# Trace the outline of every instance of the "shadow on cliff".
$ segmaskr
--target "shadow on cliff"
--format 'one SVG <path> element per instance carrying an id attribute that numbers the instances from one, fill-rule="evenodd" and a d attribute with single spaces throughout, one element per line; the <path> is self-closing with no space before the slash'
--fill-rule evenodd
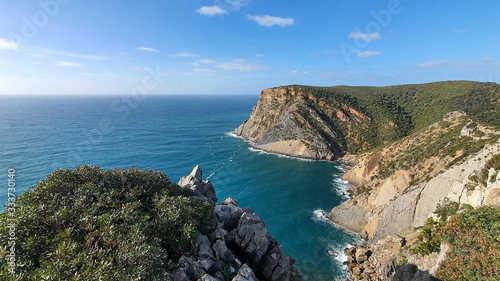
<path id="1" fill-rule="evenodd" d="M 391 268 L 387 270 L 385 277 L 387 278 L 384 280 L 403 281 L 442 281 L 436 278 L 430 274 L 428 270 L 423 271 L 419 269 L 417 265 L 408 263 L 398 265 Z M 391 274 L 393 277 L 392 279 L 390 278 Z"/>

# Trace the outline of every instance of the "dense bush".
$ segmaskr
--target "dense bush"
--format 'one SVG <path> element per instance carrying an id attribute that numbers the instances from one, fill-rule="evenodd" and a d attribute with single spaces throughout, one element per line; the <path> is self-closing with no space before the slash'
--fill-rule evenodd
<path id="1" fill-rule="evenodd" d="M 16 216 L 17 220 L 16 231 L 16 276 L 9 274 L 6 263 L 2 263 L 0 276 L 9 276 L 14 280 L 164 280 L 169 270 L 168 266 L 173 264 L 172 258 L 189 250 L 193 239 L 206 222 L 211 221 L 212 207 L 207 202 L 189 197 L 190 191 L 172 183 L 162 172 L 131 169 L 127 170 L 119 169 L 102 171 L 99 167 L 82 166 L 74 170 L 67 169 L 54 172 L 33 188 L 17 199 Z M 7 253 L 7 212 L 3 212 L 0 216 L 1 229 L 0 234 L 2 257 Z"/>
<path id="2" fill-rule="evenodd" d="M 443 239 L 451 245 L 451 249 L 447 256 L 447 259 L 441 264 L 436 277 L 442 280 L 492 280 L 500 280 L 500 208 L 482 207 L 453 217 L 451 219 L 441 232 Z"/>

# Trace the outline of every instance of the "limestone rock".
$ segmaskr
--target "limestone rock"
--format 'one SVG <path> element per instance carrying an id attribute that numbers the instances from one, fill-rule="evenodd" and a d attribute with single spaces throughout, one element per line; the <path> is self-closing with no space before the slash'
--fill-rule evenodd
<path id="1" fill-rule="evenodd" d="M 216 278 L 209 274 L 206 274 L 199 280 L 204 281 L 221 281 L 221 279 Z"/>
<path id="2" fill-rule="evenodd" d="M 209 239 L 207 236 L 203 235 L 199 235 L 197 240 L 196 243 L 196 255 L 202 258 L 215 259 L 214 254 L 211 248 L 211 244 Z"/>
<path id="3" fill-rule="evenodd" d="M 293 258 L 288 258 L 264 224 L 263 220 L 248 208 L 244 209 L 238 207 L 236 200 L 229 198 L 214 208 L 213 227 L 209 235 L 199 235 L 194 246 L 191 257 L 183 256 L 179 259 L 179 266 L 170 276 L 175 281 L 184 281 L 197 280 L 200 275 L 204 275 L 201 280 L 214 281 L 229 281 L 228 276 L 236 276 L 231 280 L 242 281 L 248 280 L 277 281 L 288 281 L 292 277 L 296 280 L 301 280 L 301 276 L 293 265 Z M 255 268 L 256 272 L 252 271 L 249 266 Z M 236 272 L 237 267 L 242 267 Z M 255 275 L 259 276 L 258 280 Z"/>
<path id="4" fill-rule="evenodd" d="M 368 222 L 370 217 L 370 213 L 358 206 L 342 204 L 333 208 L 327 217 L 333 222 L 343 227 L 355 232 L 361 232 Z"/>
<path id="5" fill-rule="evenodd" d="M 211 182 L 202 180 L 202 171 L 198 164 L 188 176 L 183 177 L 179 180 L 178 185 L 182 187 L 191 189 L 193 193 L 193 196 L 208 201 L 213 205 L 219 200 L 216 196 L 215 190 Z"/>
<path id="6" fill-rule="evenodd" d="M 258 279 L 256 278 L 254 273 L 250 267 L 246 264 L 244 264 L 239 270 L 237 276 L 236 276 L 231 280 L 234 281 L 258 281 Z"/>

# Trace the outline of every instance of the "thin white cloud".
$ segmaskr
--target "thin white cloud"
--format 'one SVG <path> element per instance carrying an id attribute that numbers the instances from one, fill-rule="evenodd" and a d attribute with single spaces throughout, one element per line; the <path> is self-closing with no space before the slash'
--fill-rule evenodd
<path id="1" fill-rule="evenodd" d="M 105 60 L 110 58 L 108 56 L 90 55 L 82 55 L 73 53 L 54 51 L 56 50 L 44 49 L 43 52 L 50 55 L 62 56 L 78 58 L 81 58 L 89 60 Z"/>
<path id="2" fill-rule="evenodd" d="M 135 71 L 142 72 L 147 71 L 148 68 L 146 67 L 135 66 L 133 69 Z"/>
<path id="3" fill-rule="evenodd" d="M 349 37 L 347 38 L 356 39 L 360 39 L 365 41 L 368 42 L 381 39 L 380 33 L 376 32 L 368 34 L 369 33 L 353 32 L 347 36 Z"/>
<path id="4" fill-rule="evenodd" d="M 254 21 L 260 25 L 260 26 L 271 27 L 275 25 L 277 25 L 283 27 L 294 24 L 294 19 L 292 18 L 285 18 L 270 16 L 269 15 L 261 16 L 247 15 L 247 18 Z"/>
<path id="5" fill-rule="evenodd" d="M 0 38 L 0 49 L 17 50 L 19 49 L 19 43 L 15 42 L 16 41 L 11 41 L 6 39 Z"/>
<path id="6" fill-rule="evenodd" d="M 433 60 L 435 61 L 430 61 L 417 65 L 418 68 L 460 68 L 470 66 L 474 63 L 469 61 L 451 60 Z"/>
<path id="7" fill-rule="evenodd" d="M 145 47 L 139 47 L 135 49 L 139 50 L 153 52 L 159 52 L 159 50 L 153 48 Z"/>
<path id="8" fill-rule="evenodd" d="M 193 66 L 194 67 L 199 67 L 199 63 L 197 62 L 190 62 L 186 64 Z"/>
<path id="9" fill-rule="evenodd" d="M 111 73 L 80 73 L 81 75 L 86 76 L 105 77 L 110 77 L 115 76 Z"/>
<path id="10" fill-rule="evenodd" d="M 290 75 L 295 76 L 304 76 L 310 74 L 310 72 L 308 71 L 302 71 L 294 70 L 290 72 Z"/>
<path id="11" fill-rule="evenodd" d="M 202 63 L 207 64 L 214 64 L 217 62 L 209 59 L 201 59 L 196 61 Z"/>
<path id="12" fill-rule="evenodd" d="M 259 53 L 254 56 L 259 57 L 264 57 L 265 55 L 266 54 Z"/>
<path id="13" fill-rule="evenodd" d="M 212 16 L 228 14 L 228 12 L 222 8 L 218 6 L 204 6 L 196 10 L 196 12 L 202 15 L 204 15 L 212 17 Z"/>
<path id="14" fill-rule="evenodd" d="M 83 66 L 83 64 L 70 62 L 64 61 L 58 61 L 56 64 L 56 66 L 69 67 L 73 67 L 78 68 Z"/>
<path id="15" fill-rule="evenodd" d="M 357 57 L 370 57 L 377 56 L 381 55 L 381 52 L 375 51 L 362 51 L 364 52 L 359 52 L 357 55 Z"/>
<path id="16" fill-rule="evenodd" d="M 266 65 L 252 63 L 242 59 L 235 59 L 230 62 L 226 62 L 218 64 L 214 67 L 221 69 L 228 70 L 235 70 L 241 72 L 252 72 L 263 71 L 267 69 Z"/>
<path id="17" fill-rule="evenodd" d="M 243 6 L 247 5 L 251 3 L 251 0 L 226 0 L 225 3 L 229 5 L 233 8 L 237 10 Z"/>
<path id="18" fill-rule="evenodd" d="M 198 57 L 198 55 L 187 52 L 182 52 L 178 53 L 171 56 L 179 58 L 188 57 Z"/>
<path id="19" fill-rule="evenodd" d="M 29 53 L 28 53 L 24 54 L 24 55 L 32 57 L 41 58 L 49 58 L 48 56 L 41 54 Z"/>
<path id="20" fill-rule="evenodd" d="M 200 68 L 195 68 L 197 69 L 193 69 L 193 72 L 202 76 L 214 76 L 219 73 L 218 72 L 218 71 L 212 69 Z"/>

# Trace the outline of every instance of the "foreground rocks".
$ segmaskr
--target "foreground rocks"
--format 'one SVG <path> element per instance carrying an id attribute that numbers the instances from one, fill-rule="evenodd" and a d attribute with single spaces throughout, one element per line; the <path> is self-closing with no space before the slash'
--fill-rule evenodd
<path id="1" fill-rule="evenodd" d="M 214 208 L 214 215 L 211 228 L 207 233 L 199 235 L 190 256 L 182 256 L 179 260 L 179 267 L 173 271 L 171 278 L 176 281 L 192 281 L 196 280 L 215 281 L 256 281 L 260 280 L 273 281 L 302 280 L 301 276 L 294 266 L 294 259 L 286 256 L 277 242 L 266 227 L 264 221 L 249 208 L 243 209 L 239 207 L 236 199 L 228 198 Z M 181 179 L 179 184 L 192 190 L 195 197 L 202 198 L 210 202 L 217 202 L 211 183 L 201 181 L 201 170 L 198 165 L 190 175 Z"/>

